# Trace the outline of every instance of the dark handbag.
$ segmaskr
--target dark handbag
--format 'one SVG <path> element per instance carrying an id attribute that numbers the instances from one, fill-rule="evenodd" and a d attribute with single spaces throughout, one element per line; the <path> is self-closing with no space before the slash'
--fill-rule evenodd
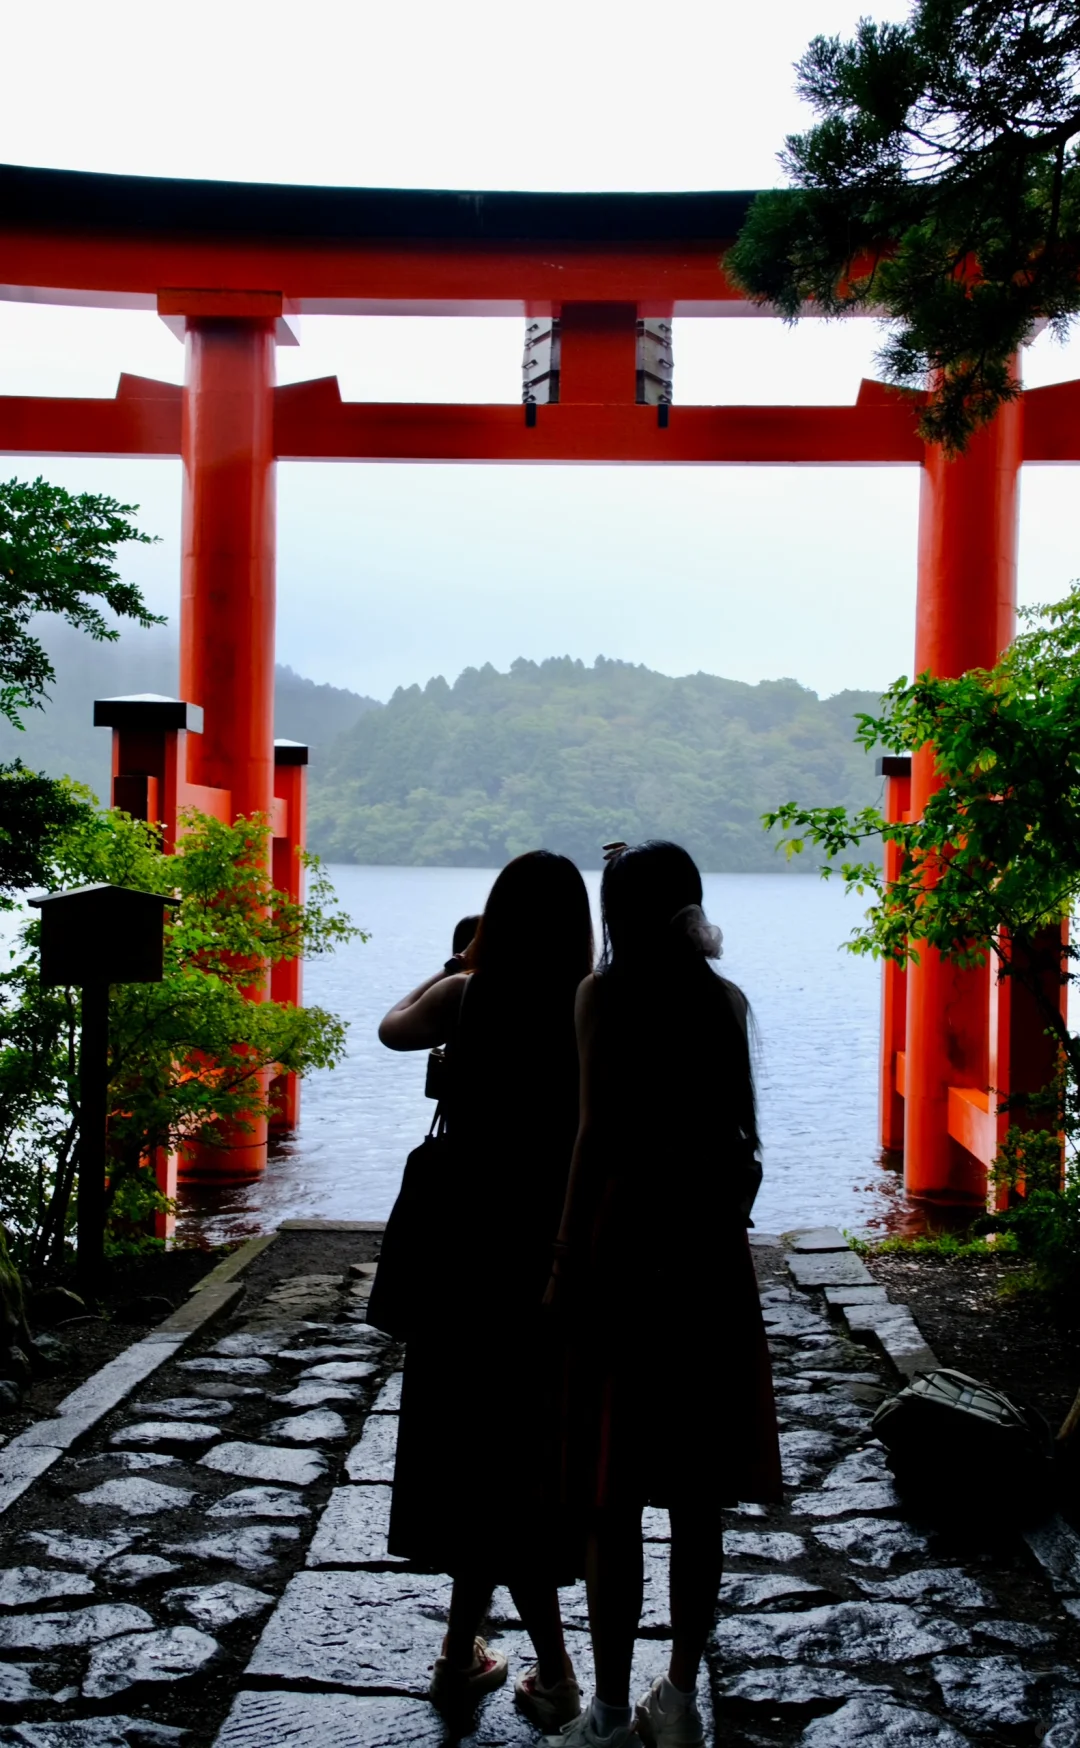
<path id="1" fill-rule="evenodd" d="M 930 1514 L 982 1513 L 990 1509 L 998 1519 L 1004 1514 L 1023 1518 L 1049 1509 L 1052 1442 L 1049 1426 L 1037 1410 L 1017 1403 L 988 1385 L 955 1370 L 939 1369 L 918 1374 L 912 1382 L 878 1408 L 869 1428 L 887 1449 L 889 1466 L 902 1493 Z"/>
<path id="2" fill-rule="evenodd" d="M 450 1291 L 450 1270 L 460 1266 L 465 1243 L 468 1199 L 456 1168 L 458 1155 L 447 1129 L 445 1106 L 450 1087 L 451 1051 L 431 1051 L 428 1064 L 428 1097 L 434 1058 L 438 1058 L 438 1103 L 427 1137 L 407 1157 L 402 1182 L 385 1229 L 367 1311 L 367 1322 L 395 1339 L 404 1340 L 436 1321 Z M 466 983 L 458 1016 L 464 1011 Z"/>
<path id="3" fill-rule="evenodd" d="M 451 1199 L 454 1195 L 453 1148 L 439 1109 L 426 1138 L 407 1156 L 402 1182 L 385 1229 L 367 1311 L 367 1322 L 395 1339 L 405 1340 L 430 1323 L 442 1296 L 442 1281 L 448 1253 L 453 1251 Z"/>

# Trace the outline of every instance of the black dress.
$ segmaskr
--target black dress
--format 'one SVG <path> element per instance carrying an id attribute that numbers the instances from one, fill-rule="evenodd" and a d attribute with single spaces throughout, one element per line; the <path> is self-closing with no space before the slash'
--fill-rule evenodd
<path id="1" fill-rule="evenodd" d="M 769 1502 L 782 1498 L 779 1450 L 768 1348 L 745 1225 L 732 1206 L 730 1174 L 742 1124 L 753 1125 L 744 998 L 700 960 L 686 972 L 622 978 L 615 971 L 597 976 L 591 1206 L 587 1208 L 572 1262 L 567 1393 L 561 1461 L 566 1504 L 586 1521 L 597 1508 Z"/>
<path id="2" fill-rule="evenodd" d="M 479 972 L 468 979 L 456 1036 L 449 1043 L 451 1092 L 446 1107 L 455 1170 L 469 1200 L 470 1244 L 451 1272 L 452 1285 L 438 1325 L 412 1338 L 407 1346 L 388 1549 L 437 1572 L 479 1571 L 497 1582 L 522 1572 L 569 1582 L 578 1563 L 556 1513 L 552 1477 L 556 1443 L 557 1364 L 541 1305 L 563 1204 L 577 1124 L 579 1072 L 574 1031 L 574 989 L 523 993 L 519 984 L 501 985 Z"/>

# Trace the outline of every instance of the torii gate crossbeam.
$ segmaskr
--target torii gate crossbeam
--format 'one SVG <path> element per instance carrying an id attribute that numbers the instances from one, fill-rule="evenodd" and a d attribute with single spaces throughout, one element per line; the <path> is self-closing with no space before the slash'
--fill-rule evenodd
<path id="1" fill-rule="evenodd" d="M 753 197 L 746 193 L 649 195 L 456 193 L 187 182 L 0 167 L 0 298 L 155 310 L 186 340 L 185 388 L 124 375 L 114 400 L 0 397 L 0 453 L 181 456 L 184 467 L 180 701 L 168 710 L 112 705 L 99 718 L 114 727 L 114 799 L 175 831 L 175 808 L 187 801 L 224 814 L 263 812 L 275 822 L 275 874 L 296 889 L 295 846 L 303 841 L 303 750 L 273 746 L 274 466 L 277 459 L 640 465 L 918 465 L 922 468 L 915 668 L 945 675 L 992 664 L 1014 633 L 1019 465 L 1080 460 L 1080 382 L 1025 393 L 952 464 L 922 444 L 915 429 L 918 398 L 864 383 L 855 407 L 663 406 L 637 404 L 637 323 L 676 316 L 743 317 L 758 314 L 724 276 L 721 260 Z M 883 1145 L 905 1148 L 905 1183 L 914 1195 L 958 1201 L 982 1198 L 1001 1126 L 996 1096 L 1037 1086 L 1049 1075 L 1036 1045 L 1043 1028 L 1017 988 L 992 985 L 987 972 L 957 971 L 925 952 L 920 967 L 885 973 L 881 1064 Z M 274 345 L 294 343 L 293 318 L 301 314 L 559 316 L 563 329 L 559 404 L 535 407 L 343 403 L 335 378 L 275 388 Z M 924 801 L 933 777 L 931 760 L 886 761 L 887 805 L 895 818 Z M 227 1173 L 259 1170 L 266 1142 L 258 1135 L 221 1161 Z M 299 1000 L 297 976 L 276 980 L 274 994 Z"/>

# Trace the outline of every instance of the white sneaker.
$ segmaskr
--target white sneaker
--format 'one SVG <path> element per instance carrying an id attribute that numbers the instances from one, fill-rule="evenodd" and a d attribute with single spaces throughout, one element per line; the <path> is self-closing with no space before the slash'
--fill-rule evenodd
<path id="1" fill-rule="evenodd" d="M 546 1748 L 642 1748 L 642 1740 L 637 1731 L 635 1723 L 617 1728 L 611 1735 L 599 1736 L 592 1727 L 591 1716 L 591 1707 L 587 1707 L 578 1719 L 564 1726 L 558 1734 L 545 1736 L 543 1742 Z"/>
<path id="2" fill-rule="evenodd" d="M 656 1680 L 646 1696 L 638 1703 L 634 1725 L 645 1748 L 704 1748 L 705 1738 L 701 1716 L 694 1699 L 685 1704 L 677 1704 L 665 1711 L 659 1703 L 663 1677 Z"/>

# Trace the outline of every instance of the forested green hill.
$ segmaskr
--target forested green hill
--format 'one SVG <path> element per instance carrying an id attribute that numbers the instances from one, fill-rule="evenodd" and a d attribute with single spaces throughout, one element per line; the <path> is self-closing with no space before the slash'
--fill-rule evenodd
<path id="1" fill-rule="evenodd" d="M 772 871 L 785 866 L 759 824 L 761 813 L 781 802 L 865 804 L 881 793 L 872 760 L 851 742 L 856 711 L 877 709 L 877 693 L 848 691 L 824 700 L 792 679 L 749 685 L 703 674 L 674 679 L 643 668 L 599 658 L 592 668 L 565 657 L 537 663 L 518 659 L 506 675 L 489 666 L 464 671 L 452 688 L 442 677 L 396 692 L 384 709 L 366 712 L 311 765 L 310 843 L 328 860 L 366 863 L 492 866 L 539 844 L 565 852 L 586 867 L 598 867 L 603 841 L 665 835 L 681 842 L 711 871 Z M 814 866 L 806 856 L 795 867 Z"/>

